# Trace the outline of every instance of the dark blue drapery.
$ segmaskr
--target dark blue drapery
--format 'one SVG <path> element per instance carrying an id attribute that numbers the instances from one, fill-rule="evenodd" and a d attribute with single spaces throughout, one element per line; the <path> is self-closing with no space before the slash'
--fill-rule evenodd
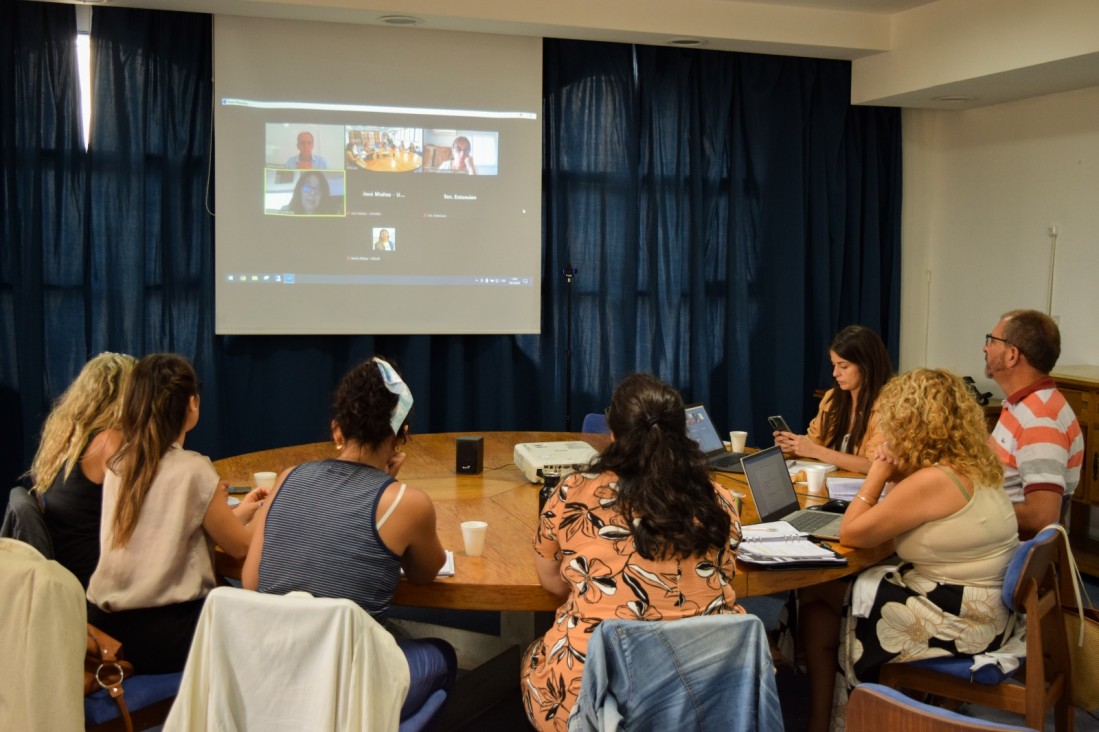
<path id="1" fill-rule="evenodd" d="M 210 28 L 209 16 L 97 7 L 93 27 L 95 115 L 89 153 L 80 150 L 70 6 L 17 2 L 0 9 L 4 58 L 14 60 L 3 72 L 0 90 L 3 224 L 0 257 L 0 384 L 16 392 L 25 437 L 18 462 L 26 466 L 43 413 L 88 356 L 99 351 L 178 351 L 193 358 L 204 382 L 202 420 L 187 445 L 216 457 L 327 438 L 328 396 L 337 378 L 354 362 L 377 351 L 397 361 L 416 395 L 415 429 L 422 431 L 564 428 L 567 303 L 566 266 L 578 270 L 571 286 L 572 424 L 605 406 L 616 380 L 633 370 L 651 370 L 710 406 L 716 422 L 751 430 L 750 442 L 766 443 L 764 416 L 778 412 L 803 429 L 812 407 L 810 391 L 828 382 L 826 346 L 835 330 L 854 321 L 877 328 L 896 355 L 899 293 L 900 112 L 849 105 L 849 63 L 573 41 L 544 41 L 543 332 L 536 336 L 215 336 L 213 332 L 213 225 Z"/>

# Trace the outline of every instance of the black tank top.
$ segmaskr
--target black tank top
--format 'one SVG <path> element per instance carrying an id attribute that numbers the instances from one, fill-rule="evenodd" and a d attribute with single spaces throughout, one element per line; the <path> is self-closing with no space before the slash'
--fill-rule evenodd
<path id="1" fill-rule="evenodd" d="M 99 537 L 102 501 L 102 485 L 94 483 L 85 477 L 78 462 L 67 479 L 60 472 L 45 495 L 45 520 L 52 539 L 56 560 L 74 574 L 86 589 L 91 576 L 97 565 L 100 553 Z"/>

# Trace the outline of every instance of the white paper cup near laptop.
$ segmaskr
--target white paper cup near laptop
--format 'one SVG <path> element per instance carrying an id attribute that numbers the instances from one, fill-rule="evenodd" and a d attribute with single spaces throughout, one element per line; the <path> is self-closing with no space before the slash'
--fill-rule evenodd
<path id="1" fill-rule="evenodd" d="M 806 466 L 805 469 L 808 492 L 813 494 L 820 493 L 825 483 L 825 477 L 828 470 L 822 466 Z"/>
<path id="2" fill-rule="evenodd" d="M 734 452 L 744 452 L 746 445 L 747 431 L 729 431 L 731 450 Z"/>
<path id="3" fill-rule="evenodd" d="M 461 527 L 466 556 L 482 556 L 484 545 L 488 522 L 481 521 L 468 521 L 462 522 Z"/>
<path id="4" fill-rule="evenodd" d="M 255 486 L 269 489 L 273 488 L 277 476 L 277 472 L 267 471 L 253 472 L 253 478 Z"/>

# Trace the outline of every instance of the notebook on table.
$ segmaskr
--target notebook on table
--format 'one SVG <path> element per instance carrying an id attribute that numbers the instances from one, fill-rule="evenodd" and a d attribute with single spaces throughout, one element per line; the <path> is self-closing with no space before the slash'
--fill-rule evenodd
<path id="1" fill-rule="evenodd" d="M 713 470 L 736 473 L 742 473 L 741 459 L 747 453 L 731 452 L 727 451 L 724 443 L 713 424 L 703 404 L 694 404 L 686 407 L 686 427 L 688 436 L 692 438 L 706 456 L 709 466 Z"/>
<path id="2" fill-rule="evenodd" d="M 777 445 L 745 456 L 741 460 L 746 479 L 761 522 L 785 521 L 794 526 L 797 530 L 818 538 L 834 540 L 838 539 L 842 514 L 800 508 L 798 500 L 784 456 Z"/>

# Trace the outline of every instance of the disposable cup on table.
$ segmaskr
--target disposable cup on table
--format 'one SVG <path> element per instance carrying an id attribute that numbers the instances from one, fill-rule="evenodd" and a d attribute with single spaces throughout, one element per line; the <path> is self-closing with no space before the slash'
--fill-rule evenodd
<path id="1" fill-rule="evenodd" d="M 274 487 L 274 484 L 278 473 L 271 471 L 261 471 L 253 473 L 253 479 L 255 486 L 269 489 Z"/>
<path id="2" fill-rule="evenodd" d="M 481 556 L 483 553 L 485 538 L 487 531 L 488 524 L 483 521 L 466 521 L 461 524 L 462 534 L 466 556 Z"/>

